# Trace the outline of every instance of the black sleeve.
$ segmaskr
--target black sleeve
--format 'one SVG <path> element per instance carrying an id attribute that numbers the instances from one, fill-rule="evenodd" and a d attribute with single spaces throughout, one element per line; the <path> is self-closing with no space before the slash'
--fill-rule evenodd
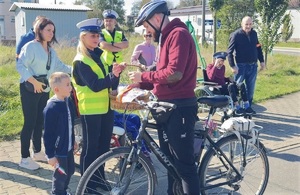
<path id="1" fill-rule="evenodd" d="M 104 78 L 102 78 L 98 79 L 98 77 L 96 73 L 92 71 L 91 67 L 87 65 L 81 61 L 76 61 L 74 66 L 73 75 L 74 78 L 76 83 L 77 84 L 81 86 L 88 86 L 92 91 L 97 92 L 101 91 L 101 90 L 113 87 L 117 83 L 118 83 L 119 78 L 115 77 L 112 73 L 110 73 Z"/>
<path id="2" fill-rule="evenodd" d="M 230 36 L 229 40 L 229 44 L 227 52 L 228 54 L 228 61 L 230 66 L 233 67 L 235 66 L 234 58 L 233 54 L 235 50 L 235 34 L 237 33 L 232 33 Z"/>
<path id="3" fill-rule="evenodd" d="M 256 46 L 257 50 L 258 58 L 260 62 L 264 62 L 264 58 L 261 45 L 258 40 L 257 38 L 257 42 Z"/>

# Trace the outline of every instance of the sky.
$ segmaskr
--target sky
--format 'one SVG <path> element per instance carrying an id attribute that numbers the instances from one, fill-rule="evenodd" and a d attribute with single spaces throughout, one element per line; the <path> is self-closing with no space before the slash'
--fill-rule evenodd
<path id="1" fill-rule="evenodd" d="M 130 13 L 131 7 L 133 3 L 134 2 L 138 0 L 123 0 L 125 1 L 125 5 L 126 15 L 129 15 Z M 67 5 L 71 5 L 76 1 L 74 0 L 56 0 L 57 2 L 58 4 L 60 1 L 65 3 Z M 39 0 L 40 4 L 54 4 L 54 2 L 55 0 Z M 172 0 L 174 6 L 176 6 L 179 2 L 179 0 Z"/>

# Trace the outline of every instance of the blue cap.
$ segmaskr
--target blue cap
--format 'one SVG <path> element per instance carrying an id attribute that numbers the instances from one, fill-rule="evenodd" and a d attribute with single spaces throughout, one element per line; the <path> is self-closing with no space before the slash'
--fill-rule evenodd
<path id="1" fill-rule="evenodd" d="M 82 21 L 78 23 L 77 23 L 76 27 L 80 29 L 80 31 L 87 31 L 95 33 L 100 33 L 101 31 L 101 27 L 103 23 L 101 19 L 97 18 L 90 18 L 92 19 L 87 19 Z"/>
<path id="2" fill-rule="evenodd" d="M 226 60 L 226 58 L 228 54 L 225 52 L 216 52 L 213 56 L 213 58 L 217 59 L 218 58 L 222 58 L 220 59 Z"/>
<path id="3" fill-rule="evenodd" d="M 107 10 L 104 10 L 103 12 L 103 16 L 104 18 L 108 18 L 115 19 L 119 17 L 118 13 L 113 10 L 109 10 L 111 9 Z"/>

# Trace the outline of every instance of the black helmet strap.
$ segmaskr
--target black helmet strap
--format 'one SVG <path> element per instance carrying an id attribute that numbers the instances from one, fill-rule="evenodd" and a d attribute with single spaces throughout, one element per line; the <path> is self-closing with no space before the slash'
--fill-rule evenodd
<path id="1" fill-rule="evenodd" d="M 166 14 L 164 14 L 162 22 L 161 22 L 159 30 L 157 30 L 147 19 L 146 21 L 155 31 L 156 32 L 156 36 L 154 38 L 154 42 L 158 42 L 159 41 L 159 37 L 161 32 L 162 27 Z"/>

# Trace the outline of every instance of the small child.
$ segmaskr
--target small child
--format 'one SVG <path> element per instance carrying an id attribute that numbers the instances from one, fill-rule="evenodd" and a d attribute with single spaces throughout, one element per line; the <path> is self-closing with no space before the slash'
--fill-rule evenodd
<path id="1" fill-rule="evenodd" d="M 43 111 L 44 115 L 44 137 L 43 135 L 45 149 L 49 164 L 55 168 L 52 181 L 52 194 L 61 195 L 66 195 L 71 176 L 74 174 L 75 168 L 73 152 L 77 147 L 75 141 L 74 132 L 74 128 L 75 108 L 71 101 L 69 97 L 72 89 L 70 78 L 68 74 L 61 72 L 55 72 L 50 76 L 49 81 L 50 86 L 52 90 L 55 95 L 49 99 L 46 106 Z"/>
<path id="2" fill-rule="evenodd" d="M 229 78 L 225 77 L 225 70 L 224 61 L 226 60 L 227 54 L 226 52 L 218 52 L 213 55 L 213 63 L 208 65 L 206 69 L 206 71 L 209 81 L 214 82 L 219 84 L 217 85 L 221 85 L 220 91 L 222 95 L 230 95 L 234 103 L 235 107 L 235 115 L 251 114 L 255 114 L 253 110 L 250 106 L 247 96 L 247 92 L 244 83 L 241 83 L 237 84 L 234 82 Z M 239 94 L 239 90 L 240 90 L 244 108 L 240 105 L 238 101 L 237 96 Z"/>

